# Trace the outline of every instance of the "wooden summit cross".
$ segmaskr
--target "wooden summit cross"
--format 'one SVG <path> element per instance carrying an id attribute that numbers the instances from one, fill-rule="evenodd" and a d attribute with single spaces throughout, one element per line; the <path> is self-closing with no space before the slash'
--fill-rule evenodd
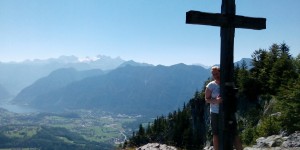
<path id="1" fill-rule="evenodd" d="M 256 30 L 266 29 L 266 18 L 256 18 L 240 16 L 236 15 L 235 0 L 222 0 L 221 14 L 217 13 L 208 13 L 196 11 L 190 11 L 186 13 L 186 24 L 195 24 L 217 26 L 221 26 L 221 59 L 220 63 L 221 73 L 221 81 L 220 90 L 223 101 L 220 106 L 219 121 L 219 125 L 220 129 L 219 134 L 219 150 L 229 150 L 233 149 L 232 145 L 234 136 L 230 130 L 235 120 L 234 112 L 235 113 L 236 102 L 234 101 L 235 97 L 235 93 L 233 80 L 233 76 L 234 64 L 233 65 L 234 38 L 235 28 L 255 29 Z"/>

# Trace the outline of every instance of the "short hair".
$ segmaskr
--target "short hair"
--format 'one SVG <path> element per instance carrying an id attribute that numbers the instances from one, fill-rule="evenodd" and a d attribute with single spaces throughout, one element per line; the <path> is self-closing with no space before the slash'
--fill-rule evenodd
<path id="1" fill-rule="evenodd" d="M 214 66 L 211 68 L 211 72 L 215 71 L 219 71 L 220 73 L 220 67 L 218 66 Z"/>

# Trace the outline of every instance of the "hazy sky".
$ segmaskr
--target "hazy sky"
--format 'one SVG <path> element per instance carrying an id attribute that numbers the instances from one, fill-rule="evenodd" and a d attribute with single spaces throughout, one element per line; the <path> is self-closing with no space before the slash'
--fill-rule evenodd
<path id="1" fill-rule="evenodd" d="M 198 63 L 206 65 L 212 65 L 220 63 L 220 31 L 219 27 L 195 25 L 191 25 L 185 24 L 185 15 L 188 10 L 195 10 L 216 13 L 220 13 L 221 9 L 221 0 L 0 0 L 0 62 L 15 61 L 19 61 L 38 58 L 43 59 L 52 57 L 56 58 L 62 55 L 74 55 L 80 57 L 102 55 L 110 56 L 114 58 L 119 56 L 125 60 L 133 60 L 153 64 L 171 65 L 179 63 L 191 64 Z M 236 0 L 236 11 L 238 15 L 267 18 L 267 29 L 261 30 L 236 29 L 235 38 L 235 62 L 245 57 L 250 58 L 252 53 L 259 48 L 267 49 L 274 43 L 280 43 L 284 42 L 290 46 L 291 54 L 295 56 L 300 53 L 300 0 Z"/>

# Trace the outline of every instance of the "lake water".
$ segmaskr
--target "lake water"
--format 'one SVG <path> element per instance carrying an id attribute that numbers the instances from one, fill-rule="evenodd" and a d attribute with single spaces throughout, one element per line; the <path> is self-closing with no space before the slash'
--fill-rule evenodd
<path id="1" fill-rule="evenodd" d="M 7 103 L 0 103 L 0 107 L 12 112 L 17 113 L 28 113 L 39 112 L 37 111 L 39 110 L 35 109 L 29 107 L 16 105 Z"/>

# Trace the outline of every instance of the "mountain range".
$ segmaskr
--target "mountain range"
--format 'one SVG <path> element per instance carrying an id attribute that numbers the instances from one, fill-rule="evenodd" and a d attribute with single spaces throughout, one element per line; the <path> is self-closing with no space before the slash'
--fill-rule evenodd
<path id="1" fill-rule="evenodd" d="M 178 64 L 170 66 L 154 65 L 129 61 L 125 61 L 119 58 L 111 58 L 107 56 L 99 56 L 92 58 L 88 58 L 80 59 L 74 56 L 63 56 L 56 59 L 38 60 L 34 60 L 17 63 L 0 63 L 0 100 L 10 97 L 13 104 L 29 106 L 44 111 L 63 111 L 73 109 L 96 109 L 128 114 L 157 115 L 168 113 L 182 107 L 183 103 L 187 102 L 197 90 L 201 90 L 205 81 L 210 77 L 210 69 L 204 68 L 198 65 L 192 65 Z M 243 61 L 250 63 L 249 59 L 245 59 L 238 62 L 239 64 Z"/>
<path id="2" fill-rule="evenodd" d="M 171 66 L 137 66 L 129 65 L 123 66 L 106 73 L 97 70 L 93 70 L 88 73 L 85 71 L 76 71 L 72 69 L 65 69 L 57 71 L 35 82 L 35 83 L 21 91 L 12 101 L 17 104 L 25 104 L 35 108 L 50 111 L 62 111 L 70 109 L 97 109 L 119 113 L 150 115 L 161 115 L 177 109 L 182 106 L 182 104 L 190 99 L 196 91 L 200 89 L 205 81 L 209 77 L 210 71 L 200 66 L 191 66 L 183 64 L 178 64 Z M 85 75 L 85 78 L 81 78 Z"/>
<path id="3" fill-rule="evenodd" d="M 58 58 L 53 58 L 42 60 L 39 59 L 22 61 L 23 62 L 9 62 L 5 63 L 0 61 L 0 85 L 9 93 L 6 97 L 9 95 L 12 97 L 16 96 L 22 89 L 30 85 L 38 79 L 44 77 L 48 75 L 53 71 L 63 68 L 69 68 L 71 67 L 75 69 L 80 70 L 100 69 L 106 71 L 114 69 L 126 61 L 118 57 L 116 58 L 112 58 L 108 56 L 99 55 L 93 58 L 85 57 L 87 58 L 79 58 L 75 56 L 62 56 Z"/>

